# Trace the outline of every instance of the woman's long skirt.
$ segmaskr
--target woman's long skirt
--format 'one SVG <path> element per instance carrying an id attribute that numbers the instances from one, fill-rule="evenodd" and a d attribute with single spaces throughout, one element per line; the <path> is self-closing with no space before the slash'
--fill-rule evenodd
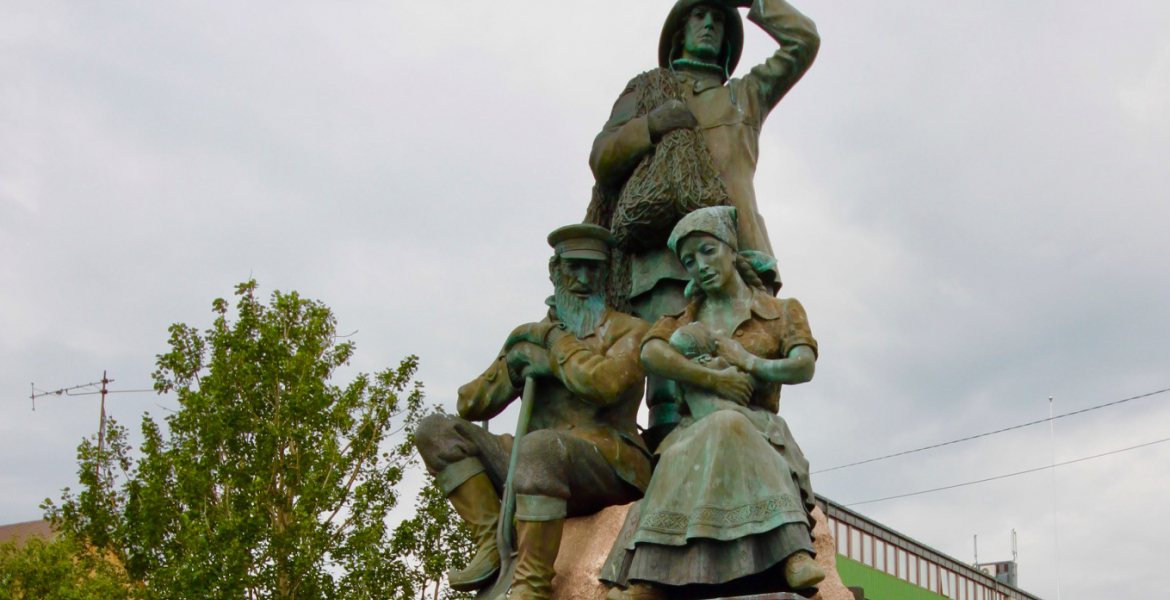
<path id="1" fill-rule="evenodd" d="M 718 411 L 695 421 L 685 419 L 658 447 L 659 460 L 643 500 L 632 506 L 622 530 L 600 575 L 603 582 L 624 587 L 639 581 L 668 586 L 721 584 L 767 571 L 800 549 L 812 553 L 810 512 L 815 503 L 808 477 L 808 465 L 782 418 L 765 410 L 737 407 Z"/>

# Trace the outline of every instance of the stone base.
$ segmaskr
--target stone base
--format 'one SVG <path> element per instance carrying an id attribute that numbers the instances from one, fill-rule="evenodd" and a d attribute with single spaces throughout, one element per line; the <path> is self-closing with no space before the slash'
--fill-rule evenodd
<path id="1" fill-rule="evenodd" d="M 826 578 L 818 586 L 818 592 L 809 600 L 854 600 L 854 595 L 842 582 L 836 568 L 836 542 L 828 526 L 826 517 L 821 509 L 817 507 L 811 512 L 814 520 L 813 543 L 817 562 L 826 573 Z"/>
<path id="2" fill-rule="evenodd" d="M 598 580 L 598 575 L 625 520 L 629 505 L 609 507 L 593 515 L 566 520 L 560 550 L 555 563 L 556 576 L 553 581 L 552 600 L 602 600 L 609 589 Z"/>
<path id="3" fill-rule="evenodd" d="M 557 574 L 553 581 L 552 600 L 602 600 L 609 589 L 596 579 L 624 522 L 629 505 L 609 507 L 593 515 L 566 520 L 560 551 L 555 564 Z M 806 600 L 854 600 L 854 596 L 843 584 L 836 570 L 836 545 L 827 525 L 825 515 L 818 507 L 812 514 L 814 520 L 813 539 L 819 565 L 825 570 L 828 577 L 818 585 L 818 593 Z M 788 593 L 773 593 L 739 598 L 755 600 L 805 600 L 802 596 Z"/>

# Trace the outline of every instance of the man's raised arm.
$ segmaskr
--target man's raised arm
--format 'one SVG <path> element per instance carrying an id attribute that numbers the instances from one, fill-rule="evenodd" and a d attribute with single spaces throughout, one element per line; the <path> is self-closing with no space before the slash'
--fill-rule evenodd
<path id="1" fill-rule="evenodd" d="M 762 112 L 765 116 L 799 80 L 812 64 L 819 49 L 820 39 L 814 22 L 802 14 L 784 0 L 754 0 L 748 13 L 748 19 L 755 23 L 780 44 L 780 48 L 763 63 L 753 68 L 743 81 L 756 93 L 761 104 Z"/>

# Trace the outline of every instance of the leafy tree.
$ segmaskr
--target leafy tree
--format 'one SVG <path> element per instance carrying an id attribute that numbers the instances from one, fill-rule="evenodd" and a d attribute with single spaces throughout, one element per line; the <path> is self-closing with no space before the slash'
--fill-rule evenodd
<path id="1" fill-rule="evenodd" d="M 224 299 L 213 302 L 214 324 L 205 332 L 179 323 L 170 328 L 170 351 L 158 356 L 155 389 L 176 394 L 180 409 L 165 417 L 165 428 L 146 414 L 141 428 L 145 439 L 138 459 L 132 457 L 123 426 L 109 425 L 106 448 L 100 451 L 87 439 L 79 447 L 80 494 L 65 490 L 60 506 L 46 500 L 46 511 L 57 527 L 89 546 L 111 553 L 156 598 L 406 598 L 414 592 L 410 564 L 398 557 L 384 519 L 400 498 L 396 486 L 414 459 L 412 440 L 414 427 L 424 414 L 422 384 L 412 381 L 418 359 L 408 356 L 398 367 L 370 376 L 361 373 L 343 387 L 330 382 L 336 370 L 349 362 L 355 345 L 338 337 L 335 318 L 327 306 L 292 293 L 275 292 L 267 306 L 257 299 L 255 280 L 237 285 L 234 321 Z"/>
<path id="2" fill-rule="evenodd" d="M 395 532 L 392 546 L 396 555 L 408 561 L 412 567 L 409 574 L 417 600 L 427 600 L 428 594 L 433 592 L 432 600 L 458 600 L 472 597 L 472 593 L 460 593 L 445 586 L 444 581 L 447 571 L 464 568 L 475 551 L 469 528 L 464 524 L 440 489 L 431 481 L 416 499 L 415 516 L 400 523 Z"/>
<path id="3" fill-rule="evenodd" d="M 29 538 L 22 544 L 14 540 L 0 545 L 0 600 L 129 600 L 136 597 L 137 588 L 118 564 L 86 549 L 68 536 L 59 536 L 51 541 L 36 537 Z"/>

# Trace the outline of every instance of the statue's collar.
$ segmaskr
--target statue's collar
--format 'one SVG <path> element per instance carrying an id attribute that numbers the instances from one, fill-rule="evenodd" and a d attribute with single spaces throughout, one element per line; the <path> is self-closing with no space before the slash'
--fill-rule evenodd
<path id="1" fill-rule="evenodd" d="M 694 94 L 697 95 L 702 93 L 711 89 L 718 89 L 723 86 L 723 82 L 721 78 L 711 73 L 685 70 L 677 70 L 672 72 L 683 85 L 690 84 Z"/>
<path id="2" fill-rule="evenodd" d="M 778 320 L 782 315 L 776 298 L 761 290 L 753 289 L 751 301 L 744 313 L 737 316 L 735 329 L 750 319 L 752 315 L 766 321 Z M 702 302 L 693 301 L 686 307 L 682 313 L 685 317 L 684 323 L 698 321 L 698 315 Z"/>
<path id="3" fill-rule="evenodd" d="M 671 62 L 671 70 L 677 73 L 684 73 L 688 72 L 696 75 L 711 76 L 716 77 L 721 82 L 727 78 L 726 72 L 719 65 L 686 58 L 679 58 Z"/>

